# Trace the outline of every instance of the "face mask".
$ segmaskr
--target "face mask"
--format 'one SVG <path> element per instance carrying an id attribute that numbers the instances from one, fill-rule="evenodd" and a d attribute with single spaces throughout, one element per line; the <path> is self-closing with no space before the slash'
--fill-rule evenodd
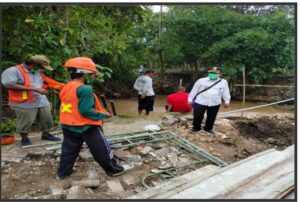
<path id="1" fill-rule="evenodd" d="M 210 80 L 215 80 L 219 78 L 219 75 L 217 74 L 209 73 L 208 77 L 209 77 Z"/>
<path id="2" fill-rule="evenodd" d="M 40 69 L 33 69 L 29 70 L 31 73 L 35 74 L 40 72 Z"/>
<path id="3" fill-rule="evenodd" d="M 93 83 L 93 79 L 91 75 L 85 75 L 84 78 L 84 83 L 87 85 L 92 85 Z"/>

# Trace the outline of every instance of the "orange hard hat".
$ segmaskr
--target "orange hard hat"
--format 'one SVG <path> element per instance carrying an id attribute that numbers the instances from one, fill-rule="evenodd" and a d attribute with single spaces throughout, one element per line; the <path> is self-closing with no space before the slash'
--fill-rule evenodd
<path id="1" fill-rule="evenodd" d="M 95 73 L 97 73 L 96 65 L 90 58 L 86 57 L 75 57 L 77 58 L 72 58 L 66 61 L 66 64 L 65 62 L 64 67 L 70 68 L 74 68 L 79 69 L 89 70 Z"/>

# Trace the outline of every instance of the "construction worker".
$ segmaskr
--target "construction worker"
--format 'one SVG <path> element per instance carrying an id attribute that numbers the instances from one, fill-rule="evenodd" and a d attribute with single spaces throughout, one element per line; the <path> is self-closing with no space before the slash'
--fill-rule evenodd
<path id="1" fill-rule="evenodd" d="M 32 141 L 28 138 L 28 134 L 31 130 L 32 125 L 35 119 L 37 118 L 41 127 L 42 133 L 41 140 L 60 141 L 61 139 L 49 133 L 53 126 L 53 118 L 52 118 L 50 105 L 46 96 L 47 92 L 46 87 L 53 88 L 59 90 L 65 85 L 46 76 L 40 72 L 43 69 L 51 71 L 53 70 L 47 57 L 43 55 L 36 55 L 26 60 L 22 64 L 6 69 L 2 74 L 2 83 L 8 90 L 8 99 L 10 107 L 15 111 L 17 123 L 17 131 L 21 136 L 21 147 L 25 146 L 32 145 Z"/>
<path id="2" fill-rule="evenodd" d="M 178 91 L 167 96 L 167 104 L 165 107 L 167 112 L 190 112 L 192 108 L 192 106 L 188 104 L 188 99 L 189 93 L 185 92 L 185 87 L 181 86 L 179 88 L 178 86 Z"/>
<path id="3" fill-rule="evenodd" d="M 77 57 L 68 60 L 63 67 L 67 67 L 72 80 L 64 86 L 60 93 L 60 124 L 61 122 L 64 137 L 62 145 L 62 152 L 58 169 L 56 174 L 59 180 L 72 174 L 73 170 L 73 166 L 79 154 L 83 142 L 86 142 L 95 160 L 104 170 L 109 176 L 116 176 L 124 173 L 124 168 L 118 164 L 112 153 L 111 149 L 102 129 L 103 119 L 111 117 L 111 114 L 104 109 L 97 97 L 94 93 L 91 85 L 95 78 L 98 72 L 95 63 L 90 58 L 84 57 Z"/>

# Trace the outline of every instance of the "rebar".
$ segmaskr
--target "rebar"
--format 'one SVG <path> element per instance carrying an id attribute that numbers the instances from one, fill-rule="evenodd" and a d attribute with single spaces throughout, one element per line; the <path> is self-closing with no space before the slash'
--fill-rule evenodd
<path id="1" fill-rule="evenodd" d="M 147 188 L 148 188 L 150 187 L 146 184 L 145 180 L 149 177 L 162 174 L 165 173 L 170 174 L 170 171 L 172 171 L 183 168 L 190 167 L 196 164 L 208 162 L 206 160 L 202 160 L 200 161 L 195 161 L 188 164 L 187 164 L 180 166 L 175 167 L 168 169 L 160 171 L 162 172 L 147 174 L 147 175 L 143 177 L 142 182 L 143 186 Z M 172 174 L 174 178 L 174 176 L 172 173 L 171 176 Z"/>

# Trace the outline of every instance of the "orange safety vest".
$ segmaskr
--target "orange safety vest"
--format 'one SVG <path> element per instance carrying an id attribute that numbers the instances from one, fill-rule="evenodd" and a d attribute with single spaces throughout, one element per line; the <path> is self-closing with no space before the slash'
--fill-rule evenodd
<path id="1" fill-rule="evenodd" d="M 34 95 L 33 97 L 32 91 L 22 90 L 24 91 L 19 90 L 9 89 L 8 92 L 8 101 L 12 103 L 32 102 L 35 100 Z M 65 84 L 58 82 L 52 79 L 41 73 L 38 73 L 47 84 L 43 84 L 42 88 L 46 88 L 49 87 L 58 90 L 62 89 Z M 20 65 L 17 65 L 16 67 L 20 72 L 22 75 L 24 79 L 24 83 L 23 85 L 27 87 L 31 87 L 31 83 L 29 75 L 25 72 L 24 68 Z"/>
<path id="2" fill-rule="evenodd" d="M 35 100 L 34 95 L 33 97 L 32 91 L 22 90 L 20 90 L 8 89 L 8 101 L 12 103 L 32 102 Z M 29 76 L 25 71 L 23 67 L 21 65 L 17 65 L 16 67 L 20 72 L 22 75 L 24 79 L 24 86 L 29 87 L 31 87 L 31 82 Z"/>
<path id="3" fill-rule="evenodd" d="M 84 84 L 78 81 L 72 80 L 64 86 L 60 93 L 61 106 L 60 107 L 60 123 L 63 124 L 73 126 L 95 125 L 102 126 L 103 122 L 102 120 L 93 120 L 85 117 L 81 115 L 78 109 L 79 97 L 78 99 L 76 91 L 80 86 L 84 85 Z M 95 102 L 95 108 L 94 110 L 102 113 L 106 113 L 106 111 L 95 94 L 93 94 Z"/>

